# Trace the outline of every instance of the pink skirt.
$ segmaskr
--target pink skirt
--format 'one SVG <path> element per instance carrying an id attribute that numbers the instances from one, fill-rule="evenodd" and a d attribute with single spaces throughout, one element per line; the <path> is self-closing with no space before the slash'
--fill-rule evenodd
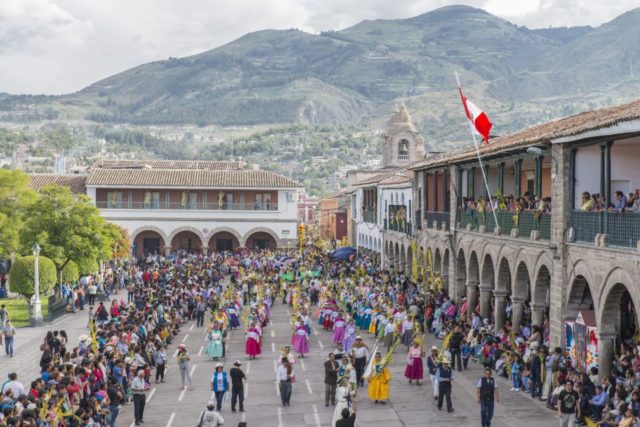
<path id="1" fill-rule="evenodd" d="M 294 351 L 299 354 L 304 354 L 309 353 L 309 346 L 308 339 L 306 336 L 300 335 L 296 335 L 295 338 L 294 347 Z"/>
<path id="2" fill-rule="evenodd" d="M 421 358 L 412 358 L 412 364 L 407 364 L 405 371 L 405 377 L 411 380 L 419 380 L 423 379 L 423 362 Z"/>
<path id="3" fill-rule="evenodd" d="M 255 356 L 261 354 L 261 350 L 260 345 L 256 340 L 252 338 L 248 338 L 246 342 L 246 354 L 250 356 Z"/>
<path id="4" fill-rule="evenodd" d="M 332 340 L 333 343 L 341 343 L 344 338 L 345 334 L 345 327 L 336 327 L 333 333 Z"/>

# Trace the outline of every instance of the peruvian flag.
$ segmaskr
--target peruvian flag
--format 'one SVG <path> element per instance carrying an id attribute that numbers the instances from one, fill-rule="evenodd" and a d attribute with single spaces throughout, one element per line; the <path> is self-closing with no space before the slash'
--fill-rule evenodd
<path id="1" fill-rule="evenodd" d="M 464 96 L 461 87 L 459 87 L 460 96 L 467 118 L 471 121 L 476 132 L 484 138 L 486 144 L 489 144 L 490 132 L 492 124 L 487 115 L 483 111 Z"/>

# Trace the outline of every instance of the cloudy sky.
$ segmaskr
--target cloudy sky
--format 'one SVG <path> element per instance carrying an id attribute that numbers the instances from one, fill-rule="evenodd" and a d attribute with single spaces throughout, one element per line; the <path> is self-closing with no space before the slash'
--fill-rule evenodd
<path id="1" fill-rule="evenodd" d="M 599 25 L 638 5 L 637 0 L 318 0 L 0 0 L 0 92 L 58 94 L 76 91 L 100 79 L 136 65 L 173 56 L 187 56 L 224 44 L 248 32 L 264 29 L 298 28 L 312 33 L 332 29 L 338 30 L 355 24 L 364 19 L 385 19 L 415 16 L 448 4 L 465 4 L 481 8 L 515 23 L 535 28 L 552 26 Z"/>

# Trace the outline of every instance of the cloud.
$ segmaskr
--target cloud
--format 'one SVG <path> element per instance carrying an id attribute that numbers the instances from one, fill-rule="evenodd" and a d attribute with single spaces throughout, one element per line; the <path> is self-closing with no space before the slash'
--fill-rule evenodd
<path id="1" fill-rule="evenodd" d="M 598 25 L 637 5 L 637 0 L 499 0 L 342 0 L 126 0 L 0 0 L 0 92 L 57 94 L 76 91 L 100 79 L 145 62 L 194 54 L 219 46 L 250 32 L 259 30 L 296 28 L 313 33 L 331 29 L 343 29 L 366 19 L 394 19 L 415 16 L 448 4 L 464 4 L 485 9 L 517 24 L 535 27 L 583 25 Z"/>

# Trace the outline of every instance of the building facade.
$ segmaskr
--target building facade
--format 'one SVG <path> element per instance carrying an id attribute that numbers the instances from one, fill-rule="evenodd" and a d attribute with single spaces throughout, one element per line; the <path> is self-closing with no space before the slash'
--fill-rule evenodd
<path id="1" fill-rule="evenodd" d="M 401 254 L 400 247 L 409 245 L 412 233 L 413 219 L 412 210 L 413 186 L 413 172 L 405 168 L 424 157 L 424 141 L 417 131 L 405 106 L 401 106 L 389 119 L 384 133 L 383 158 L 382 168 L 374 170 L 364 170 L 353 171 L 350 183 L 354 189 L 352 193 L 352 206 L 355 240 L 355 244 L 360 251 L 370 255 L 372 259 L 385 266 L 390 266 L 396 261 L 406 265 L 406 251 Z"/>
<path id="2" fill-rule="evenodd" d="M 239 247 L 258 248 L 295 247 L 297 240 L 298 208 L 298 194 L 302 189 L 300 184 L 273 172 L 246 168 L 242 162 L 198 161 L 141 161 L 106 160 L 95 162 L 84 178 L 87 195 L 92 199 L 105 219 L 127 229 L 132 242 L 132 253 L 138 256 L 151 253 L 170 253 L 180 250 L 205 253 L 216 250 L 233 250 Z"/>
<path id="3" fill-rule="evenodd" d="M 640 160 L 640 101 L 629 104 L 586 113 L 534 127 L 513 135 L 497 138 L 481 148 L 489 190 L 487 190 L 474 148 L 432 157 L 414 165 L 413 198 L 416 202 L 413 213 L 415 222 L 422 224 L 413 233 L 421 252 L 432 254 L 435 271 L 440 272 L 449 295 L 459 301 L 463 298 L 485 318 L 490 318 L 498 330 L 506 323 L 505 306 L 511 309 L 510 323 L 517 332 L 522 324 L 537 325 L 549 321 L 551 346 L 566 347 L 576 331 L 572 326 L 589 318 L 591 335 L 586 338 L 597 350 L 590 360 L 598 360 L 602 372 L 608 372 L 616 343 L 632 340 L 638 329 L 640 258 L 640 169 L 636 166 Z M 384 248 L 395 269 L 409 271 L 419 257 L 409 255 L 411 248 L 406 245 L 399 250 L 406 253 L 398 259 L 390 248 Z M 571 347 L 579 363 L 587 363 L 583 350 Z M 514 201 L 522 196 L 531 201 L 529 209 Z"/>

